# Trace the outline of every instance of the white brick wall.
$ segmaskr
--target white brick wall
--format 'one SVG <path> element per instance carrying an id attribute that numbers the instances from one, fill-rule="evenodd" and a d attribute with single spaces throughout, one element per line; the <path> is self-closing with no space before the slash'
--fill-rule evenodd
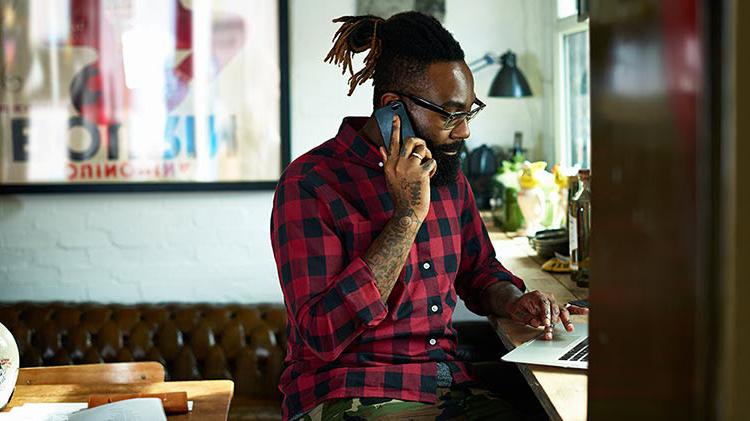
<path id="1" fill-rule="evenodd" d="M 3 287 L 0 300 L 9 301 L 22 299 L 43 300 L 59 299 L 130 302 L 187 301 L 238 301 L 249 302 L 282 300 L 269 238 L 272 192 L 214 193 L 29 195 L 0 197 L 0 283 Z"/>

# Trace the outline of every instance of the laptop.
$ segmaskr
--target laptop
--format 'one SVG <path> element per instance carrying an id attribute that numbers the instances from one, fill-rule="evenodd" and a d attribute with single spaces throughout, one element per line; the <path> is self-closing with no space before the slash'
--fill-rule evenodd
<path id="1" fill-rule="evenodd" d="M 502 357 L 503 361 L 528 364 L 533 364 L 562 367 L 584 369 L 588 369 L 588 323 L 574 323 L 574 331 L 570 334 L 559 325 L 555 327 L 552 340 L 545 340 L 540 336 L 519 346 Z"/>

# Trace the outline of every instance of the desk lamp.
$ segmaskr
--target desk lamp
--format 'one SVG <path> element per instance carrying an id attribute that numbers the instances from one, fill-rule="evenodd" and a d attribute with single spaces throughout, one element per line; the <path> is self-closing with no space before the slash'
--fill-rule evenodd
<path id="1" fill-rule="evenodd" d="M 469 63 L 470 69 L 474 72 L 499 62 L 501 66 L 491 85 L 488 95 L 491 97 L 515 97 L 517 98 L 531 96 L 532 93 L 525 77 L 516 65 L 516 56 L 510 49 L 499 58 L 489 53 L 481 58 Z"/>

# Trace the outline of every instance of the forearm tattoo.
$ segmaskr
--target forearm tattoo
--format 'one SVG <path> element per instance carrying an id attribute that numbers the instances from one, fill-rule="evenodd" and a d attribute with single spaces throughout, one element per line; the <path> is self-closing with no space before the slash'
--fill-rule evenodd
<path id="1" fill-rule="evenodd" d="M 364 259 L 372 271 L 383 302 L 386 301 L 404 265 L 407 256 L 421 224 L 414 211 L 410 208 L 397 211 L 378 236 L 365 254 Z"/>

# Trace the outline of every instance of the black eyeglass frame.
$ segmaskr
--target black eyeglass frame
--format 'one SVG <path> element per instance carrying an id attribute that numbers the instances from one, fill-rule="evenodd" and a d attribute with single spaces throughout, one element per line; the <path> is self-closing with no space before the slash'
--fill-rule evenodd
<path id="1" fill-rule="evenodd" d="M 417 105 L 439 114 L 446 118 L 443 127 L 444 130 L 452 129 L 459 125 L 465 119 L 467 123 L 473 119 L 480 111 L 486 107 L 486 104 L 477 98 L 476 97 L 472 104 L 479 107 L 469 111 L 449 112 L 442 107 L 430 101 L 420 97 L 400 92 L 393 92 L 410 99 Z"/>

